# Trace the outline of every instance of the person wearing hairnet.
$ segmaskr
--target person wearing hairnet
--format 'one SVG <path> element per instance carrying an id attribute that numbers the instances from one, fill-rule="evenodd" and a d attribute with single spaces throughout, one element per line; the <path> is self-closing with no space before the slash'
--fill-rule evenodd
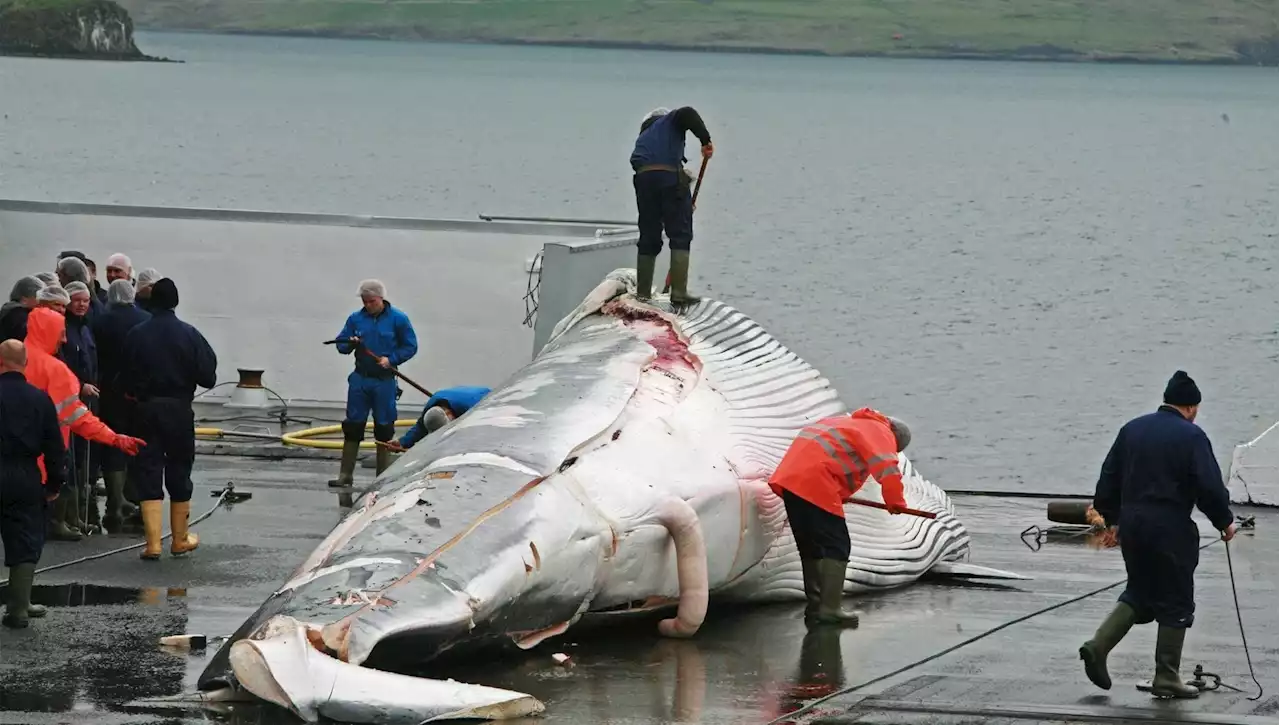
<path id="1" fill-rule="evenodd" d="M 108 259 L 106 270 L 106 276 L 109 288 L 111 283 L 121 279 L 132 282 L 133 271 L 131 259 L 126 255 L 122 253 L 114 253 Z"/>
<path id="2" fill-rule="evenodd" d="M 108 285 L 108 308 L 92 322 L 92 329 L 97 345 L 101 417 L 113 430 L 136 435 L 135 404 L 124 396 L 120 376 L 124 360 L 125 337 L 131 329 L 151 318 L 149 313 L 135 305 L 135 288 L 128 276 L 118 276 Z M 107 490 L 106 512 L 102 518 L 103 526 L 110 532 L 142 527 L 136 487 L 137 461 L 109 447 L 104 450 L 101 463 Z M 113 255 L 112 260 L 117 261 L 120 255 Z"/>
<path id="3" fill-rule="evenodd" d="M 65 289 L 57 284 L 55 280 L 54 284 L 49 284 L 39 290 L 37 294 L 38 307 L 51 309 L 60 314 L 65 314 L 66 307 L 70 304 L 71 300 Z"/>
<path id="4" fill-rule="evenodd" d="M 428 435 L 440 429 L 450 421 L 462 416 L 489 394 L 491 388 L 478 386 L 456 386 L 437 391 L 427 402 L 416 424 L 398 440 L 389 443 L 388 448 L 394 452 L 404 452 Z"/>
<path id="5" fill-rule="evenodd" d="M 65 288 L 71 299 L 66 312 L 65 340 L 60 351 L 60 357 L 76 376 L 81 385 L 80 398 L 91 412 L 98 414 L 98 352 L 88 318 L 92 297 L 90 290 L 82 281 L 72 281 Z M 103 446 L 73 434 L 68 452 L 68 503 L 65 521 L 68 527 L 86 533 L 101 533 L 101 522 L 94 490 L 100 470 Z"/>
<path id="6" fill-rule="evenodd" d="M 81 282 L 90 292 L 90 307 L 85 316 L 90 320 L 101 312 L 101 303 L 92 295 L 91 278 L 87 265 L 80 256 L 68 256 L 59 260 L 56 272 L 59 282 L 65 290 L 72 282 Z"/>
<path id="7" fill-rule="evenodd" d="M 172 556 L 184 555 L 198 548 L 198 537 L 188 531 L 192 492 L 191 474 L 195 458 L 195 420 L 192 406 L 196 387 L 211 389 L 216 383 L 217 356 L 203 335 L 193 326 L 179 319 L 174 312 L 180 300 L 176 284 L 168 277 L 154 282 L 151 297 L 151 318 L 131 329 L 125 336 L 124 363 L 119 377 L 124 393 L 137 401 L 137 431 L 147 443 L 136 462 L 138 493 L 140 497 L 146 545 L 140 557 L 152 561 L 160 559 L 164 492 L 168 492 L 170 500 L 170 522 L 173 536 L 170 549 Z"/>
<path id="8" fill-rule="evenodd" d="M 359 292 L 363 307 L 350 315 L 338 335 L 337 349 L 340 354 L 354 354 L 354 370 L 348 375 L 348 390 L 345 419 L 342 424 L 344 443 L 338 478 L 329 481 L 331 486 L 348 487 L 353 486 L 353 473 L 369 414 L 373 415 L 375 440 L 386 443 L 392 440 L 397 412 L 397 387 L 393 369 L 413 358 L 419 349 L 416 334 L 407 315 L 386 301 L 386 287 L 380 280 L 368 279 L 360 283 Z M 391 450 L 378 445 L 376 455 L 376 473 L 381 474 L 391 463 Z"/>
<path id="9" fill-rule="evenodd" d="M 151 301 L 152 287 L 161 277 L 160 273 L 154 268 L 145 268 L 138 274 L 136 282 L 136 289 L 135 304 L 146 311 L 151 312 Z"/>
<path id="10" fill-rule="evenodd" d="M 671 111 L 663 107 L 650 112 L 643 121 L 630 158 L 638 216 L 639 238 L 637 249 L 637 297 L 650 299 L 657 257 L 662 250 L 664 229 L 671 245 L 670 276 L 671 285 L 670 300 L 676 306 L 695 303 L 700 299 L 687 293 L 691 241 L 693 236 L 692 216 L 691 177 L 684 169 L 686 133 L 692 133 L 700 140 L 703 159 L 710 159 L 715 149 L 704 121 L 695 109 L 687 106 Z"/>
<path id="11" fill-rule="evenodd" d="M 832 416 L 805 427 L 794 440 L 769 480 L 770 489 L 782 498 L 801 560 L 803 581 L 807 602 L 805 622 L 858 627 L 858 615 L 840 608 L 852 545 L 843 507 L 871 476 L 879 483 L 884 503 L 889 514 L 900 514 L 907 507 L 898 454 L 910 443 L 910 431 L 906 424 L 865 406 L 849 415 Z"/>
<path id="12" fill-rule="evenodd" d="M 46 284 L 38 278 L 31 275 L 19 279 L 12 288 L 9 297 L 9 301 L 0 306 L 0 342 L 10 339 L 24 340 L 26 336 L 26 323 L 29 311 L 39 304 L 38 293 Z"/>

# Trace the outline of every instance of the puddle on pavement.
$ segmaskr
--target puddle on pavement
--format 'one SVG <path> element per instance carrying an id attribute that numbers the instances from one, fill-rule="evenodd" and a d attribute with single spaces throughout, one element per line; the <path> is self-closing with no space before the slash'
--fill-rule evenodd
<path id="1" fill-rule="evenodd" d="M 135 604 L 152 605 L 164 603 L 166 599 L 186 597 L 186 588 L 132 588 L 85 584 L 37 585 L 32 586 L 32 602 L 49 607 L 68 607 Z"/>

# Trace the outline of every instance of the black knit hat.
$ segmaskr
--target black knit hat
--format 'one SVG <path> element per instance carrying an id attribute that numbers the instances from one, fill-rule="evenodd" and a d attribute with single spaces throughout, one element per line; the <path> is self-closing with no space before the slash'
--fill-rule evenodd
<path id="1" fill-rule="evenodd" d="M 1201 392 L 1192 378 L 1183 370 L 1177 370 L 1169 381 L 1164 392 L 1164 402 L 1169 405 L 1182 406 L 1193 406 L 1201 403 Z"/>
<path id="2" fill-rule="evenodd" d="M 150 304 L 153 308 L 161 310 L 172 310 L 178 306 L 179 298 L 178 291 L 173 281 L 166 277 L 157 281 L 152 285 L 150 299 Z"/>

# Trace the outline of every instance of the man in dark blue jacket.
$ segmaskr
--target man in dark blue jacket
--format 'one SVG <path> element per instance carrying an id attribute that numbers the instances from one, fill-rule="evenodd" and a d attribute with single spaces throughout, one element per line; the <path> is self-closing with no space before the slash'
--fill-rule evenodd
<path id="1" fill-rule="evenodd" d="M 375 440 L 385 443 L 392 441 L 397 413 L 397 387 L 393 369 L 413 358 L 419 349 L 416 334 L 408 316 L 387 301 L 385 284 L 375 278 L 361 281 L 359 292 L 363 307 L 349 316 L 338 336 L 337 351 L 344 355 L 354 353 L 354 370 L 348 377 L 348 392 L 345 418 L 342 424 L 344 442 L 339 477 L 330 481 L 330 486 L 347 487 L 353 486 L 353 472 L 369 414 L 373 415 Z M 390 449 L 378 445 L 376 455 L 376 473 L 381 474 L 390 464 Z"/>
<path id="2" fill-rule="evenodd" d="M 97 345 L 100 388 L 101 419 L 114 431 L 137 436 L 134 414 L 135 404 L 125 398 L 120 379 L 124 360 L 125 338 L 131 329 L 151 318 L 150 314 L 135 305 L 135 288 L 128 278 L 117 278 L 108 285 L 108 306 L 103 314 L 92 320 L 91 327 Z M 101 463 L 107 490 L 106 512 L 102 518 L 103 526 L 111 533 L 125 528 L 140 527 L 142 523 L 136 503 L 139 501 L 134 480 L 137 472 L 135 460 L 112 446 L 103 447 Z"/>
<path id="3" fill-rule="evenodd" d="M 179 300 L 176 286 L 170 278 L 162 278 L 154 283 L 150 297 L 151 319 L 137 325 L 126 335 L 123 366 L 120 379 L 125 394 L 136 400 L 138 431 L 147 444 L 137 460 L 137 484 L 147 545 L 140 557 L 146 560 L 158 560 L 161 553 L 162 509 L 165 490 L 169 493 L 172 534 L 171 555 L 181 556 L 197 548 L 199 539 L 188 531 L 192 483 L 190 478 L 195 456 L 194 413 L 192 403 L 196 387 L 211 388 L 216 384 L 216 355 L 204 336 L 196 328 L 177 318 L 174 312 Z"/>
<path id="4" fill-rule="evenodd" d="M 92 293 L 88 286 L 78 281 L 71 281 L 65 288 L 71 300 L 66 311 L 65 341 L 60 349 L 60 356 L 81 383 L 81 399 L 93 414 L 99 414 L 99 378 L 97 345 L 90 328 L 89 314 L 92 300 Z M 104 446 L 72 434 L 68 457 L 68 485 L 61 494 L 67 499 L 65 525 L 73 530 L 85 533 L 101 533 L 101 520 L 94 491 L 100 469 Z"/>
<path id="5" fill-rule="evenodd" d="M 1185 634 L 1194 621 L 1194 574 L 1199 558 L 1199 529 L 1191 518 L 1193 508 L 1199 508 L 1227 542 L 1234 536 L 1235 526 L 1224 481 L 1206 433 L 1194 423 L 1202 397 L 1197 385 L 1184 371 L 1176 371 L 1164 391 L 1164 404 L 1155 412 L 1135 418 L 1122 427 L 1104 461 L 1096 489 L 1093 507 L 1109 526 L 1116 526 L 1129 580 L 1114 610 L 1079 652 L 1089 679 L 1101 689 L 1110 689 L 1111 680 L 1106 668 L 1106 657 L 1135 623 L 1159 622 L 1151 693 L 1158 697 L 1195 698 L 1199 689 L 1185 684 L 1178 675 Z"/>
<path id="6" fill-rule="evenodd" d="M 687 293 L 690 247 L 693 234 L 692 219 L 693 211 L 689 176 L 684 170 L 686 133 L 692 133 L 699 139 L 703 158 L 710 159 L 714 150 L 709 132 L 697 111 L 688 106 L 672 111 L 662 108 L 652 111 L 643 121 L 630 160 L 637 205 L 639 234 L 637 263 L 638 297 L 648 299 L 651 295 L 656 260 L 663 247 L 662 235 L 665 228 L 671 250 L 670 278 L 671 282 L 670 301 L 677 305 L 697 302 L 698 298 Z"/>
<path id="7" fill-rule="evenodd" d="M 441 428 L 449 422 L 466 413 L 490 392 L 490 388 L 478 386 L 456 386 L 437 391 L 427 402 L 416 424 L 398 440 L 390 443 L 387 448 L 395 452 L 402 452 L 410 448 L 429 434 Z"/>
<path id="8" fill-rule="evenodd" d="M 23 375 L 27 360 L 25 344 L 18 340 L 0 341 L 0 539 L 3 543 L 8 576 L 6 612 L 2 621 L 6 627 L 27 628 L 29 618 L 45 616 L 45 607 L 30 604 L 32 582 L 45 540 L 47 503 L 56 498 L 62 485 L 65 450 L 54 404 L 45 392 L 28 383 Z M 47 475 L 43 483 L 38 461 L 42 455 Z"/>

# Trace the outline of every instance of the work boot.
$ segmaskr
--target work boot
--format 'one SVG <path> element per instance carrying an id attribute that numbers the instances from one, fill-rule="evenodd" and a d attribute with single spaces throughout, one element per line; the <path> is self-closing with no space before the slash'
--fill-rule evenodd
<path id="1" fill-rule="evenodd" d="M 145 535 L 146 545 L 139 557 L 145 560 L 159 560 L 162 550 L 163 500 L 147 500 L 141 502 L 141 513 Z"/>
<path id="2" fill-rule="evenodd" d="M 1111 690 L 1112 682 L 1107 669 L 1107 658 L 1109 653 L 1123 638 L 1135 623 L 1136 613 L 1127 603 L 1119 602 L 1097 630 L 1092 639 L 1084 643 L 1079 649 L 1080 658 L 1084 663 L 1086 675 L 1091 682 L 1103 690 Z"/>
<path id="3" fill-rule="evenodd" d="M 820 606 L 820 595 L 818 561 L 810 559 L 801 559 L 804 590 L 807 602 L 804 612 L 804 617 L 807 622 L 815 616 Z"/>
<path id="4" fill-rule="evenodd" d="M 69 529 L 80 534 L 86 533 L 87 525 L 80 517 L 81 501 L 79 484 L 67 483 L 61 490 L 59 500 L 65 499 L 63 515 L 63 520 Z"/>
<path id="5" fill-rule="evenodd" d="M 189 521 L 189 515 L 191 506 L 190 501 L 182 502 L 175 502 L 171 501 L 170 506 L 171 529 L 173 535 L 171 545 L 171 554 L 176 557 L 180 557 L 198 548 L 199 541 L 196 535 L 188 531 Z"/>
<path id="6" fill-rule="evenodd" d="M 9 568 L 9 580 L 7 586 L 7 594 L 6 611 L 2 621 L 4 626 L 16 629 L 25 628 L 29 625 L 28 619 L 31 615 L 30 608 L 30 597 L 35 568 L 35 564 L 20 564 Z"/>
<path id="7" fill-rule="evenodd" d="M 52 510 L 52 515 L 49 521 L 49 533 L 48 538 L 59 541 L 67 541 L 76 542 L 82 540 L 82 534 L 77 530 L 71 528 L 66 524 L 68 501 L 67 490 L 74 487 L 69 484 L 63 486 L 57 498 L 53 503 Z"/>
<path id="8" fill-rule="evenodd" d="M 343 445 L 339 476 L 329 481 L 329 487 L 350 487 L 354 486 L 353 474 L 359 452 L 360 440 L 344 440 Z"/>
<path id="9" fill-rule="evenodd" d="M 656 265 L 657 257 L 653 255 L 637 254 L 637 289 L 636 296 L 638 299 L 647 300 L 651 298 L 652 294 L 652 284 Z"/>
<path id="10" fill-rule="evenodd" d="M 846 561 L 827 559 L 817 560 L 820 604 L 812 621 L 817 624 L 830 624 L 848 627 L 857 627 L 860 622 L 857 614 L 841 608 L 844 579 L 847 565 Z"/>
<path id="11" fill-rule="evenodd" d="M 87 485 L 81 491 L 81 508 L 87 517 L 84 521 L 85 525 L 81 530 L 87 534 L 104 534 L 101 522 L 101 517 L 96 494 L 92 485 Z"/>
<path id="12" fill-rule="evenodd" d="M 1151 694 L 1156 697 L 1185 699 L 1198 698 L 1199 689 L 1183 682 L 1179 672 L 1181 655 L 1187 629 L 1168 627 L 1161 625 L 1158 630 L 1155 658 L 1156 670 L 1151 683 Z"/>
<path id="13" fill-rule="evenodd" d="M 688 305 L 695 304 L 700 301 L 701 297 L 689 295 L 687 288 L 690 258 L 690 252 L 686 250 L 671 250 L 670 274 L 671 290 L 669 299 L 673 305 Z"/>
<path id="14" fill-rule="evenodd" d="M 376 455 L 376 475 L 380 475 L 391 465 L 392 459 L 392 452 L 382 446 L 377 446 Z"/>
<path id="15" fill-rule="evenodd" d="M 124 519 L 121 509 L 124 499 L 125 471 L 105 472 L 103 477 L 107 487 L 105 513 L 102 519 L 103 526 L 111 533 L 118 533 L 122 526 Z"/>

